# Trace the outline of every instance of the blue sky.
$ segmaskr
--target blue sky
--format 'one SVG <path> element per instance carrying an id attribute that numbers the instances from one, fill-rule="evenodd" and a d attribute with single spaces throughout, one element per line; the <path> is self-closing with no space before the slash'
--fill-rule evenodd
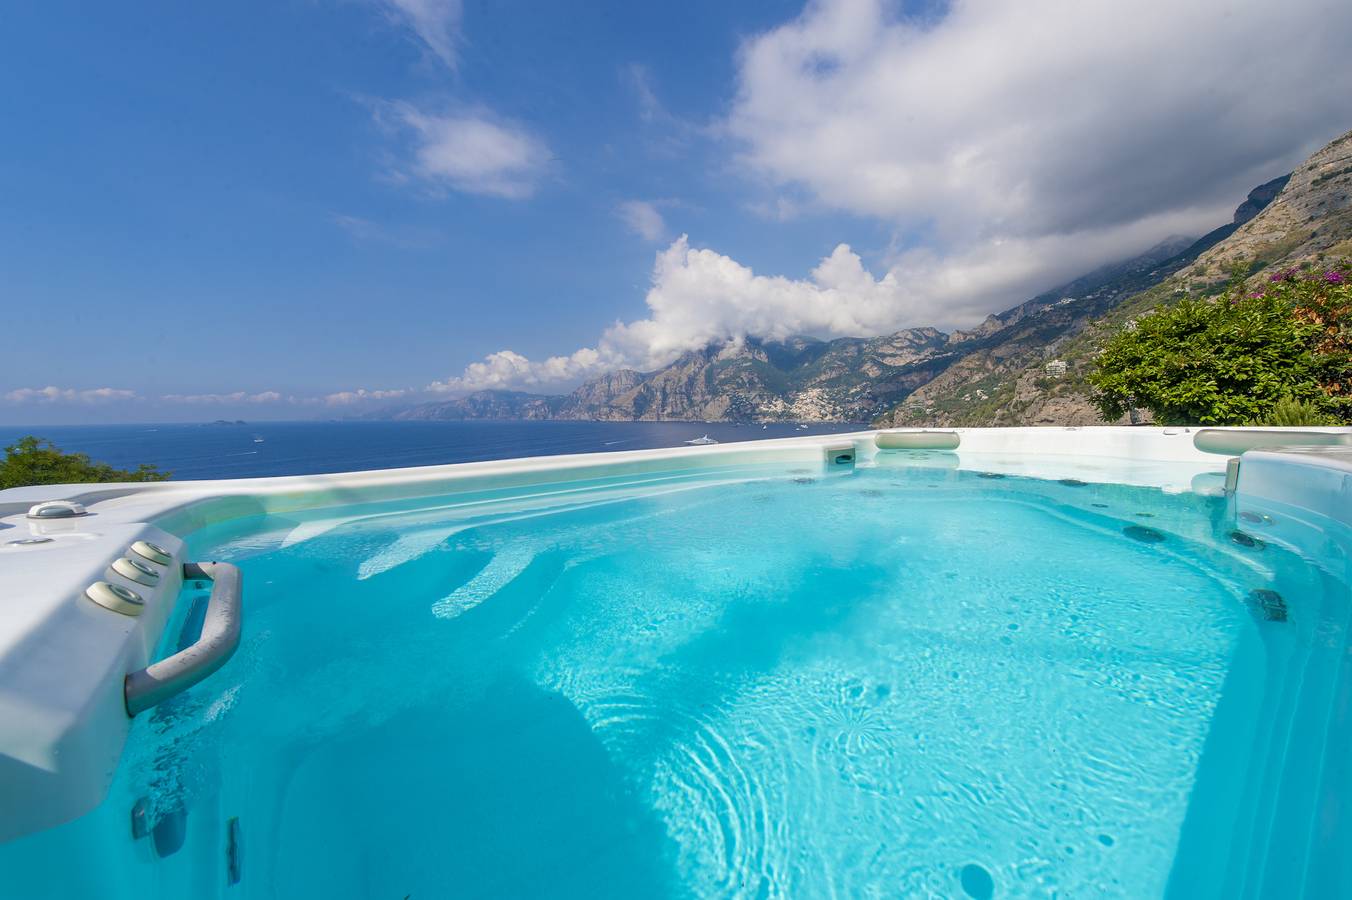
<path id="1" fill-rule="evenodd" d="M 704 341 L 754 335 L 882 333 L 911 325 L 963 326 L 1090 266 L 1221 222 L 1250 186 L 1279 173 L 1344 129 L 1349 82 L 1341 49 L 1308 28 L 1349 18 L 1341 3 L 1298 2 L 1286 15 L 1311 50 L 1290 72 L 1234 73 L 1228 52 L 1174 61 L 1180 13 L 1163 27 L 1150 9 L 1115 22 L 1112 6 L 1048 17 L 1029 4 L 983 2 L 905 6 L 867 0 L 664 4 L 331 0 L 262 3 L 13 4 L 0 27 L 0 122 L 0 302 L 4 309 L 0 421 L 18 423 L 326 417 L 485 387 L 562 390 L 613 366 L 653 367 Z M 1271 32 L 1269 18 L 1198 3 L 1218 46 Z M 1248 116 L 1271 95 L 1297 108 Z M 1009 35 L 1011 47 L 992 50 L 991 34 Z"/>

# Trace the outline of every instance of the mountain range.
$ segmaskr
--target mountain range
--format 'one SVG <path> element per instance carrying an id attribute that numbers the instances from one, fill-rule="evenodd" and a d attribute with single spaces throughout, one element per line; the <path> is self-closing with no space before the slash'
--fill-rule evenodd
<path id="1" fill-rule="evenodd" d="M 1101 268 L 994 315 L 972 329 L 946 333 L 933 328 L 913 328 L 874 338 L 761 340 L 753 337 L 707 345 L 649 373 L 622 368 L 591 380 L 563 396 L 486 389 L 460 398 L 380 411 L 371 417 L 407 420 L 513 419 L 868 422 L 880 425 L 937 425 L 1102 424 L 1083 381 L 1101 340 L 1133 317 L 1183 294 L 1220 292 L 1238 262 L 1256 279 L 1273 268 L 1352 257 L 1352 131 L 1327 145 L 1293 172 L 1254 188 L 1236 210 L 1232 220 L 1199 239 L 1172 237 L 1134 258 Z"/>

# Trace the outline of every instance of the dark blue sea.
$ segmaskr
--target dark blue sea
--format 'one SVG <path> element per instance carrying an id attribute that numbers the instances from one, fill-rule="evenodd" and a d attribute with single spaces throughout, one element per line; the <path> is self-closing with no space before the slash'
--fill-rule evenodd
<path id="1" fill-rule="evenodd" d="M 314 474 L 431 465 L 515 457 L 673 447 L 706 434 L 720 443 L 859 430 L 863 425 L 745 425 L 694 423 L 513 422 L 480 421 L 472 422 L 268 422 L 237 424 L 157 424 L 69 426 L 0 426 L 0 448 L 28 433 L 50 440 L 63 450 L 84 452 L 95 460 L 130 469 L 142 463 L 154 464 L 180 480 Z"/>

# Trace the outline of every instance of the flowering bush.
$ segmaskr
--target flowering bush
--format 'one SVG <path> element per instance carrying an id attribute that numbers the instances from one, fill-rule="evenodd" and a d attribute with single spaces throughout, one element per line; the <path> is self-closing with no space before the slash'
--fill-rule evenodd
<path id="1" fill-rule="evenodd" d="M 1167 424 L 1238 425 L 1269 421 L 1280 402 L 1284 418 L 1298 405 L 1308 425 L 1352 422 L 1352 269 L 1342 266 L 1322 271 L 1283 270 L 1275 273 L 1256 291 L 1237 280 L 1218 301 L 1187 298 L 1172 306 L 1157 309 L 1108 340 L 1089 379 L 1099 411 L 1111 421 L 1136 406 L 1149 409 L 1158 423 Z"/>

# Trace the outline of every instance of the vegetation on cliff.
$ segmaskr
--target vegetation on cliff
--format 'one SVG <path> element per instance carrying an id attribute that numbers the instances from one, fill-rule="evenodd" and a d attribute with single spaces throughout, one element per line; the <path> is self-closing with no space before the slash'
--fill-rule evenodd
<path id="1" fill-rule="evenodd" d="M 36 485 L 111 482 L 146 482 L 168 480 L 170 473 L 159 471 L 155 466 L 143 465 L 134 470 L 120 470 L 106 464 L 92 461 L 87 454 L 63 452 L 50 442 L 34 436 L 25 436 L 5 449 L 5 457 L 0 462 L 0 489 Z"/>
<path id="2" fill-rule="evenodd" d="M 1141 316 L 1106 342 L 1088 378 L 1095 404 L 1106 419 L 1117 419 L 1133 407 L 1146 408 L 1160 424 L 1243 425 L 1276 422 L 1295 424 L 1338 424 L 1352 419 L 1352 268 L 1342 266 L 1318 272 L 1288 269 L 1272 274 L 1261 289 L 1247 287 L 1241 271 L 1220 298 L 1187 297 Z"/>

